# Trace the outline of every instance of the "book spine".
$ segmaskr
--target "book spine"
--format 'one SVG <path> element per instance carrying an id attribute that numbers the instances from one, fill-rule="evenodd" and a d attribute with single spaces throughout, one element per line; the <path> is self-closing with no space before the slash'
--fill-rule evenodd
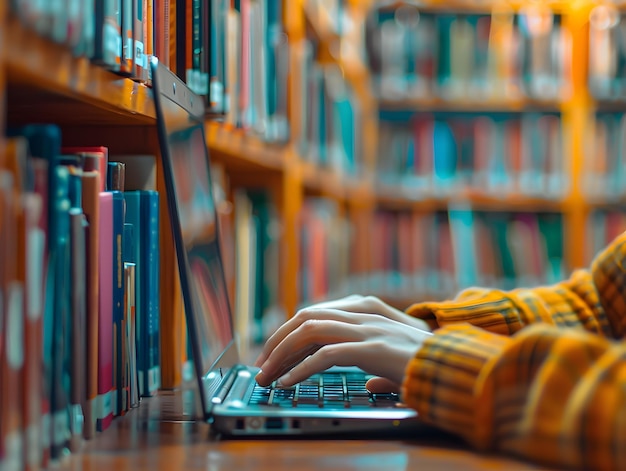
<path id="1" fill-rule="evenodd" d="M 122 0 L 121 19 L 122 51 L 120 72 L 127 75 L 132 75 L 134 72 L 133 68 L 134 64 L 134 36 L 133 32 L 134 24 L 134 4 L 135 0 Z"/>
<path id="2" fill-rule="evenodd" d="M 123 388 L 122 385 L 122 370 L 123 364 L 122 355 L 123 333 L 122 324 L 124 317 L 124 288 L 123 243 L 124 217 L 124 200 L 122 191 L 112 191 L 113 203 L 113 255 L 112 259 L 113 267 L 113 371 L 114 388 L 113 411 L 115 415 L 119 415 L 124 411 L 122 401 Z"/>
<path id="3" fill-rule="evenodd" d="M 70 208 L 69 191 L 69 172 L 66 167 L 58 165 L 54 168 L 56 179 L 56 191 L 53 196 L 54 208 L 52 215 L 55 221 L 55 231 L 51 233 L 51 242 L 55 247 L 55 260 L 51 267 L 54 274 L 54 311 L 51 327 L 52 369 L 51 406 L 51 460 L 59 460 L 65 452 L 69 435 L 69 423 L 67 411 L 69 396 L 65 379 L 69 374 L 66 361 L 69 354 L 63 339 L 69 337 L 68 332 L 71 328 L 70 307 L 70 293 L 69 266 L 70 262 L 69 241 L 69 212 Z"/>
<path id="4" fill-rule="evenodd" d="M 133 6 L 134 18 L 132 27 L 134 40 L 134 69 L 132 74 L 134 78 L 144 81 L 147 80 L 147 57 L 145 53 L 144 32 L 144 13 L 145 5 L 143 0 L 133 0 Z"/>
<path id="5" fill-rule="evenodd" d="M 89 225 L 87 243 L 87 287 L 86 291 L 87 301 L 87 320 L 86 324 L 87 334 L 87 352 L 86 356 L 87 364 L 86 368 L 87 374 L 86 395 L 83 410 L 85 417 L 84 435 L 86 439 L 92 438 L 95 434 L 96 429 L 95 404 L 98 393 L 98 343 L 99 339 L 98 330 L 99 295 L 99 272 L 98 268 L 99 252 L 98 238 L 100 221 L 100 211 L 99 196 L 101 183 L 100 178 L 100 173 L 96 171 L 85 171 L 83 175 L 83 209 Z"/>
<path id="6" fill-rule="evenodd" d="M 100 212 L 100 222 L 98 234 L 99 255 L 98 259 L 99 281 L 98 341 L 98 377 L 97 424 L 98 431 L 104 431 L 109 427 L 113 416 L 112 403 L 113 375 L 113 339 L 112 335 L 113 325 L 113 200 L 111 192 L 101 192 L 99 196 Z"/>
<path id="7" fill-rule="evenodd" d="M 136 279 L 136 263 L 126 262 L 125 265 L 125 322 L 126 328 L 125 332 L 126 338 L 126 347 L 128 355 L 126 362 L 126 371 L 128 386 L 128 407 L 135 408 L 139 406 L 140 398 L 140 394 L 138 378 L 137 353 L 136 312 L 136 290 L 137 286 Z"/>
<path id="8" fill-rule="evenodd" d="M 21 387 L 24 357 L 22 332 L 23 316 L 24 289 L 18 275 L 18 265 L 21 261 L 17 255 L 18 247 L 18 228 L 21 223 L 17 210 L 17 202 L 15 198 L 15 178 L 10 172 L 0 170 L 0 258 L 3 262 L 0 271 L 0 379 L 3 385 L 0 401 L 0 465 L 6 469 L 20 469 L 23 464 L 23 447 L 21 402 L 23 394 Z"/>
<path id="9" fill-rule="evenodd" d="M 70 276 L 71 294 L 71 308 L 72 328 L 70 345 L 71 357 L 71 390 L 69 411 L 70 415 L 70 431 L 71 435 L 70 446 L 71 451 L 78 451 L 83 441 L 85 417 L 83 411 L 83 406 L 86 396 L 86 363 L 85 358 L 87 351 L 87 331 L 86 327 L 87 319 L 87 298 L 86 294 L 87 264 L 87 223 L 86 218 L 81 208 L 71 208 L 70 213 L 70 246 L 71 272 Z"/>
<path id="10" fill-rule="evenodd" d="M 26 291 L 24 325 L 24 348 L 27 353 L 25 358 L 23 383 L 24 395 L 23 413 L 24 419 L 24 460 L 26 471 L 38 470 L 42 462 L 42 405 L 43 387 L 41 375 L 42 341 L 42 326 L 44 295 L 44 285 L 46 265 L 46 233 L 40 222 L 44 210 L 42 197 L 38 192 L 24 194 L 24 206 L 26 222 Z"/>
<path id="11" fill-rule="evenodd" d="M 142 329 L 138 334 L 144 338 L 143 346 L 139 354 L 144 356 L 145 375 L 143 388 L 146 395 L 154 395 L 160 387 L 161 382 L 160 367 L 160 339 L 159 270 L 159 194 L 155 191 L 141 191 L 142 226 L 145 230 L 142 236 L 143 252 L 142 264 L 144 289 L 144 316 L 142 320 Z"/>

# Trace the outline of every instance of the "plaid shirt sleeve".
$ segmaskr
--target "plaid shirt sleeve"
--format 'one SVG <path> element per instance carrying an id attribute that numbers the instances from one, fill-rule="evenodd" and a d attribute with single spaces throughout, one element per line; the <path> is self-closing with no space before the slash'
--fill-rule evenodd
<path id="1" fill-rule="evenodd" d="M 626 232 L 595 258 L 590 271 L 576 271 L 569 280 L 553 286 L 507 292 L 481 289 L 467 290 L 448 302 L 416 304 L 408 310 L 409 314 L 425 319 L 436 330 L 408 365 L 403 386 L 404 399 L 427 421 L 463 437 L 480 449 L 495 449 L 547 464 L 585 469 L 626 469 L 626 343 L 614 341 L 623 338 L 626 330 Z"/>

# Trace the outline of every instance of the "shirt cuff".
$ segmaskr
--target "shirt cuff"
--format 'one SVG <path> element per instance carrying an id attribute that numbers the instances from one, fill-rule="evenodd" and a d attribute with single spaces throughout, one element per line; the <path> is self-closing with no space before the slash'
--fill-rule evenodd
<path id="1" fill-rule="evenodd" d="M 427 339 L 407 366 L 402 391 L 405 403 L 418 411 L 420 418 L 426 422 L 463 437 L 479 449 L 490 448 L 493 431 L 493 398 L 487 397 L 489 388 L 482 388 L 484 380 L 493 364 L 510 340 L 508 337 L 494 334 L 468 324 L 458 324 L 441 328 L 432 336 Z"/>

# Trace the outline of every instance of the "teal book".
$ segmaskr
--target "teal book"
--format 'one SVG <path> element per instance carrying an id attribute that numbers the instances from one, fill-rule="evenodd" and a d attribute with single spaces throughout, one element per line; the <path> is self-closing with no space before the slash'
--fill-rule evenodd
<path id="1" fill-rule="evenodd" d="M 150 396 L 154 395 L 160 387 L 161 383 L 160 340 L 160 303 L 159 286 L 160 276 L 159 231 L 159 195 L 157 191 L 142 190 L 141 194 L 142 248 L 143 289 L 144 317 L 139 335 L 145 340 L 142 349 L 139 354 L 144 356 L 143 362 L 145 370 L 142 380 L 145 394 Z"/>
<path id="2" fill-rule="evenodd" d="M 451 127 L 445 120 L 437 119 L 434 124 L 433 134 L 434 164 L 434 176 L 435 190 L 448 190 L 453 184 L 456 176 L 458 151 L 455 137 Z"/>
<path id="3" fill-rule="evenodd" d="M 463 289 L 471 286 L 475 286 L 478 282 L 478 273 L 476 256 L 477 250 L 477 245 L 475 240 L 474 219 L 474 212 L 469 208 L 451 207 L 448 213 L 452 242 L 456 274 L 456 281 L 459 289 Z"/>
<path id="4" fill-rule="evenodd" d="M 126 202 L 126 222 L 133 225 L 133 237 L 136 285 L 135 314 L 136 349 L 137 355 L 136 359 L 139 391 L 141 396 L 145 397 L 154 395 L 161 385 L 160 366 L 160 343 L 159 248 L 159 197 L 158 192 L 149 190 L 124 191 L 124 198 Z"/>
<path id="5" fill-rule="evenodd" d="M 124 215 L 125 205 L 123 192 L 119 191 L 112 191 L 113 217 L 113 295 L 113 370 L 114 391 L 112 402 L 114 415 L 119 415 L 123 412 L 122 403 L 122 396 L 123 392 L 122 385 L 122 346 L 124 338 L 123 333 L 124 305 L 124 266 L 123 249 L 124 227 Z"/>

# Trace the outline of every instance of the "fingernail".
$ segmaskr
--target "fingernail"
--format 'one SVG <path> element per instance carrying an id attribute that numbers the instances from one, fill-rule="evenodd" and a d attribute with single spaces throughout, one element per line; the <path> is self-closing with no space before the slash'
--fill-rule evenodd
<path id="1" fill-rule="evenodd" d="M 289 382 L 291 374 L 285 374 L 277 380 L 276 384 L 278 388 L 283 388 L 291 386 L 290 382 Z"/>

